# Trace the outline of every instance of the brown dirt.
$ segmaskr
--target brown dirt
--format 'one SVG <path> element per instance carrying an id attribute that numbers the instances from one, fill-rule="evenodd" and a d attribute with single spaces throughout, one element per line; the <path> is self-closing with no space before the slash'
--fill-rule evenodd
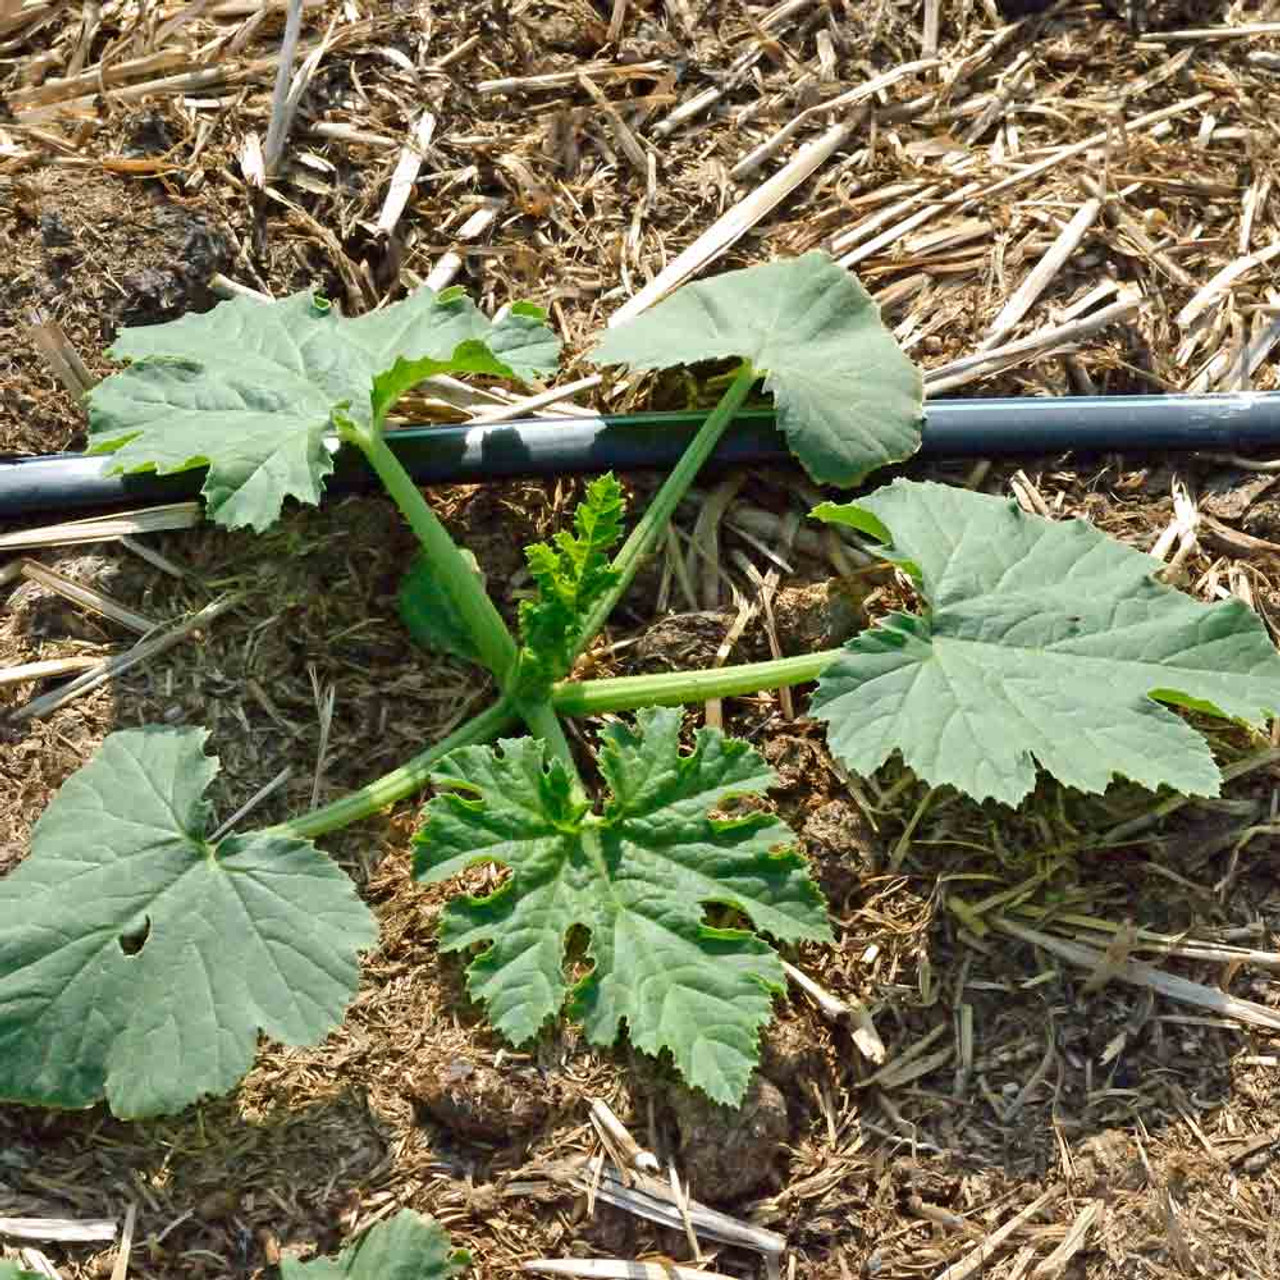
<path id="1" fill-rule="evenodd" d="M 102 376 L 112 368 L 101 356 L 122 327 L 170 321 L 190 310 L 205 311 L 217 301 L 207 286 L 211 275 L 230 266 L 234 254 L 231 240 L 215 216 L 194 202 L 173 200 L 152 183 L 108 181 L 91 172 L 49 168 L 0 181 L 0 252 L 8 266 L 0 281 L 0 451 L 48 453 L 82 444 L 83 418 L 71 397 L 51 379 L 26 335 L 35 316 L 58 323 L 94 372 Z"/>
<path id="2" fill-rule="evenodd" d="M 1086 973 L 994 932 L 978 936 L 952 907 L 1022 886 L 1028 907 L 1273 950 L 1280 936 L 1274 764 L 1100 849 L 1094 837 L 1151 812 L 1157 799 L 1129 785 L 1089 798 L 1045 782 L 1018 813 L 927 790 L 891 764 L 875 779 L 848 779 L 829 757 L 816 726 L 762 695 L 726 705 L 727 728 L 750 736 L 779 775 L 766 804 L 791 822 L 830 904 L 837 942 L 788 956 L 839 998 L 868 1005 L 893 1061 L 924 1043 L 925 1071 L 901 1084 L 875 1082 L 851 1035 L 796 992 L 778 1000 L 752 1102 L 738 1114 L 700 1103 L 658 1061 L 591 1047 L 567 1024 L 512 1053 L 467 997 L 459 960 L 438 954 L 433 926 L 456 884 L 421 888 L 407 874 L 417 804 L 408 803 L 324 840 L 376 910 L 382 933 L 346 1022 L 321 1046 L 300 1050 L 267 1043 L 239 1091 L 169 1119 L 125 1125 L 99 1109 L 72 1116 L 0 1107 L 0 1216 L 138 1216 L 131 1277 L 269 1277 L 281 1253 L 325 1253 L 403 1204 L 434 1214 L 475 1257 L 478 1277 L 507 1277 L 535 1256 L 688 1257 L 685 1238 L 580 1195 L 553 1175 L 560 1161 L 595 1150 L 585 1102 L 603 1098 L 699 1197 L 788 1236 L 787 1274 L 801 1280 L 933 1277 L 1045 1190 L 1059 1193 L 979 1275 L 1032 1275 L 1093 1200 L 1103 1216 L 1060 1275 L 1100 1280 L 1201 1275 L 1255 1279 L 1280 1275 L 1280 1059 L 1275 1038 L 1113 982 L 1091 992 Z M 814 5 L 727 94 L 724 114 L 697 120 L 662 143 L 654 206 L 586 95 L 483 96 L 476 82 L 603 61 L 668 60 L 675 77 L 606 87 L 644 137 L 674 98 L 716 82 L 759 30 L 757 15 L 737 5 L 628 4 L 617 48 L 606 44 L 610 5 L 562 3 L 373 7 L 365 29 L 336 4 L 307 11 L 310 39 L 336 18 L 347 42 L 322 61 L 300 115 L 385 134 L 391 148 L 298 135 L 308 157 L 280 185 L 296 210 L 250 198 L 234 159 L 247 131 L 266 132 L 267 82 L 216 88 L 217 104 L 104 99 L 26 128 L 0 129 L 0 451 L 47 453 L 81 441 L 84 417 L 25 339 L 35 311 L 58 323 L 95 373 L 117 328 L 208 307 L 212 271 L 279 295 L 314 283 L 342 299 L 364 263 L 385 280 L 388 251 L 371 234 L 400 139 L 424 100 L 440 115 L 433 149 L 404 222 L 403 268 L 424 277 L 481 196 L 506 201 L 501 219 L 465 261 L 462 282 L 490 308 L 518 293 L 548 304 L 575 354 L 607 314 L 736 198 L 727 168 L 803 104 L 795 60 L 835 62 L 821 99 L 920 55 L 918 4 Z M 118 545 L 43 553 L 39 559 L 163 621 L 232 589 L 247 595 L 203 636 L 42 720 L 0 728 L 0 870 L 22 858 L 31 826 L 60 784 L 114 728 L 152 722 L 206 724 L 223 766 L 212 795 L 222 818 L 287 766 L 293 773 L 253 814 L 264 825 L 306 808 L 315 786 L 321 692 L 336 689 L 336 723 L 317 793 L 322 803 L 390 768 L 482 707 L 489 691 L 471 670 L 413 651 L 395 615 L 395 589 L 412 544 L 388 502 L 368 497 L 295 512 L 258 540 L 209 528 L 147 539 L 186 574 L 164 575 Z M 1136 102 L 1144 112 L 1209 88 L 1218 126 L 1243 132 L 1197 146 L 1199 117 L 1135 139 L 1113 167 L 1155 178 L 1125 198 L 1136 223 L 1168 237 L 1160 251 L 1203 284 L 1238 254 L 1242 196 L 1268 168 L 1276 94 L 1248 54 L 1277 48 L 1272 37 L 1204 45 Z M 1075 178 L 1098 167 L 1090 156 L 981 207 L 995 227 L 978 255 L 891 245 L 858 268 L 928 366 L 966 354 L 1082 195 Z M 1171 318 L 1192 294 L 1124 230 L 1101 226 L 1044 297 L 1058 309 L 1106 277 L 1140 284 L 1158 303 L 1137 322 L 1102 333 L 1071 360 L 1052 355 L 976 383 L 982 395 L 1181 386 L 1192 375 Z M 1058 515 L 1084 514 L 1115 537 L 1147 548 L 1169 520 L 1174 469 L 1198 487 L 1203 511 L 1255 537 L 1280 542 L 1280 506 L 1266 478 L 1217 459 L 1115 457 L 1024 462 L 1025 474 Z M 1169 68 L 1170 47 L 1140 44 L 1087 4 L 1023 27 L 961 94 L 986 92 L 1024 51 L 1037 72 L 1004 148 L 1075 141 L 1139 75 Z M 887 93 L 877 125 L 718 264 L 740 265 L 819 244 L 865 215 L 857 200 L 895 182 L 937 176 L 932 150 L 974 116 L 901 111 L 927 83 L 909 79 Z M 508 617 L 519 603 L 521 546 L 564 522 L 576 483 L 438 489 L 436 509 L 475 553 Z M 837 577 L 824 557 L 794 552 L 774 611 L 786 653 L 838 642 L 852 624 L 909 601 L 891 573 Z M 633 590 L 619 625 L 590 656 L 598 675 L 711 661 L 733 615 L 727 606 L 659 611 L 657 570 Z M 131 637 L 28 584 L 4 588 L 0 664 L 123 648 Z M 1190 588 L 1207 597 L 1243 578 L 1265 619 L 1280 618 L 1280 552 L 1205 541 L 1187 565 Z M 9 95 L 68 68 L 81 31 L 74 5 L 5 47 Z M 1276 970 L 1177 958 L 1168 970 L 1280 1008 Z M 991 34 L 986 4 L 943 4 L 941 52 L 952 67 Z M 1273 298 L 1271 267 L 1248 278 L 1214 322 L 1215 342 L 1246 331 Z M 738 502 L 778 514 L 798 506 L 794 476 L 748 476 Z M 114 1248 L 42 1245 L 63 1277 L 108 1276 Z M 1004 492 L 1015 467 L 937 465 L 912 471 Z M 135 33 L 106 5 L 83 65 L 118 55 Z M 195 18 L 173 47 L 242 30 L 243 15 Z M 270 13 L 225 66 L 276 48 L 280 17 Z M 1257 749 L 1243 732 L 1210 727 L 1224 765 Z M 763 1274 L 750 1253 L 722 1248 L 710 1265 L 734 1277 Z M 1273 238 L 1275 193 L 1256 215 L 1254 249 Z M 973 149 L 986 173 L 1005 173 L 989 132 Z M 770 568 L 756 544 L 724 532 L 728 551 Z M 754 623 L 736 653 L 763 657 L 767 638 Z M 681 403 L 690 388 L 676 379 L 657 388 L 656 402 Z M 156 178 L 118 172 L 121 158 L 168 169 Z M 20 706 L 35 689 L 5 686 L 0 709 Z M 443 71 L 427 64 L 477 39 Z M 645 400 L 644 381 L 608 406 Z M 1269 360 L 1254 385 L 1276 385 Z"/>

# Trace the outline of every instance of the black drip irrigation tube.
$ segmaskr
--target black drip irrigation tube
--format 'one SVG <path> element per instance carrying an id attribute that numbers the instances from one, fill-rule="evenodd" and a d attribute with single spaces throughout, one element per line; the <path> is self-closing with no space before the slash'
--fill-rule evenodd
<path id="1" fill-rule="evenodd" d="M 1241 392 L 1193 395 L 1009 398 L 941 400 L 928 403 L 920 456 L 938 458 L 1202 450 L 1235 453 L 1280 446 L 1280 393 Z M 436 425 L 402 428 L 387 433 L 388 444 L 419 483 L 474 483 L 505 478 L 669 468 L 676 463 L 705 415 L 694 412 L 530 419 L 489 425 Z M 0 461 L 0 519 L 89 508 L 112 508 L 195 498 L 203 482 L 203 468 L 163 477 L 148 473 L 110 476 L 111 455 L 60 454 Z M 711 459 L 718 465 L 778 464 L 790 458 L 771 409 L 744 411 L 731 425 Z M 339 450 L 328 490 L 351 492 L 377 483 L 357 450 Z"/>

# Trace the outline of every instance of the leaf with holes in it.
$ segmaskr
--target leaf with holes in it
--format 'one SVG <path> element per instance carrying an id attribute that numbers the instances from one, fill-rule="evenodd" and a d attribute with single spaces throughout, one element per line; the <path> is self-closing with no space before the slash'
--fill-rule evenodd
<path id="1" fill-rule="evenodd" d="M 91 453 L 112 452 L 112 471 L 173 473 L 208 465 L 203 491 L 210 517 L 223 526 L 265 529 L 278 518 L 285 497 L 317 504 L 332 467 L 331 440 L 342 418 L 361 426 L 380 421 L 402 392 L 431 375 L 456 371 L 522 379 L 555 367 L 560 342 L 540 321 L 536 309 L 517 305 L 500 322 L 491 322 L 456 289 L 438 295 L 423 287 L 396 304 L 354 319 L 343 319 L 330 305 L 306 291 L 272 303 L 242 297 L 162 325 L 124 329 L 109 354 L 133 363 L 97 385 L 89 395 Z"/>
<path id="2" fill-rule="evenodd" d="M 219 765 L 202 751 L 205 730 L 149 728 L 112 733 L 89 762 L 69 778 L 36 824 L 27 860 L 0 882 L 0 1099 L 65 1108 L 86 1107 L 106 1097 L 116 1116 L 135 1117 L 176 1112 L 204 1095 L 228 1092 L 252 1065 L 259 1031 L 292 1045 L 317 1043 L 339 1021 L 358 984 L 358 952 L 376 942 L 376 925 L 345 874 L 310 842 L 265 831 L 206 843 L 208 805 L 203 796 Z"/>
<path id="3" fill-rule="evenodd" d="M 322 1258 L 304 1262 L 286 1256 L 281 1259 L 281 1280 L 450 1280 L 468 1268 L 471 1259 L 466 1251 L 453 1249 L 449 1236 L 435 1220 L 403 1208 L 394 1218 L 374 1225 L 335 1259 Z"/>
<path id="4" fill-rule="evenodd" d="M 683 287 L 645 313 L 609 331 L 590 357 L 598 363 L 621 363 L 637 369 L 663 369 L 705 360 L 736 357 L 749 361 L 774 397 L 777 419 L 792 451 L 815 481 L 850 487 L 877 468 L 908 458 L 921 445 L 922 378 L 880 319 L 878 307 L 856 279 L 824 253 L 813 253 L 727 273 Z"/>
<path id="5" fill-rule="evenodd" d="M 849 642 L 823 674 L 811 708 L 827 725 L 829 744 L 849 767 L 867 775 L 897 750 L 916 773 L 933 785 L 949 784 L 972 796 L 1017 804 L 1034 786 L 1036 763 L 1065 784 L 1098 793 L 1117 775 L 1153 788 L 1166 785 L 1188 794 L 1217 795 L 1221 777 L 1203 737 L 1168 708 L 1174 705 L 1258 725 L 1280 710 L 1280 657 L 1257 616 L 1238 599 L 1206 605 L 1152 577 L 1160 562 L 1113 540 L 1083 520 L 1052 521 L 1026 514 L 1012 501 L 937 484 L 898 480 L 851 505 L 823 504 L 815 515 L 850 525 L 888 545 L 887 554 L 916 579 L 927 610 L 920 616 L 895 614 Z"/>
<path id="6" fill-rule="evenodd" d="M 720 1103 L 740 1102 L 756 1061 L 758 1032 L 770 1017 L 772 995 L 783 987 L 782 964 L 771 946 L 747 928 L 707 924 L 703 913 L 713 904 L 745 916 L 757 929 L 785 942 L 830 938 L 822 900 L 799 857 L 785 850 L 795 836 L 779 819 L 761 812 L 714 818 L 710 813 L 731 797 L 762 791 L 772 783 L 773 773 L 747 744 L 708 729 L 699 731 L 692 754 L 679 750 L 680 711 L 655 708 L 638 714 L 636 731 L 612 724 L 603 733 L 599 768 L 612 794 L 599 816 L 574 799 L 566 770 L 559 761 L 545 762 L 541 741 L 505 740 L 497 749 L 467 748 L 451 754 L 432 775 L 437 786 L 458 789 L 438 794 L 427 806 L 424 825 L 416 838 L 415 877 L 436 883 L 480 862 L 509 867 L 510 880 L 488 898 L 455 898 L 442 915 L 441 946 L 448 951 L 486 945 L 468 969 L 469 992 L 486 1004 L 495 1027 L 516 1045 L 528 1040 L 566 1005 L 595 1044 L 613 1044 L 625 1019 L 632 1044 L 651 1055 L 668 1049 L 683 1077 Z M 570 934 L 580 927 L 588 936 L 589 973 L 572 985 L 565 975 Z"/>

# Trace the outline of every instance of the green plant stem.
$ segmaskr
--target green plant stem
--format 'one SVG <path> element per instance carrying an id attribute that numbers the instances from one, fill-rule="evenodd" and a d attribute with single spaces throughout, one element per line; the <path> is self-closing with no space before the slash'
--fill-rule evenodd
<path id="1" fill-rule="evenodd" d="M 702 425 L 614 559 L 613 565 L 619 579 L 591 610 L 575 638 L 572 653 L 575 658 L 592 642 L 631 583 L 640 566 L 662 535 L 667 523 L 726 429 L 741 408 L 758 377 L 751 365 L 745 361 L 736 372 L 726 391 Z"/>
<path id="2" fill-rule="evenodd" d="M 832 649 L 772 661 L 688 672 L 679 671 L 640 676 L 577 682 L 563 681 L 553 687 L 552 700 L 557 712 L 575 717 L 659 705 L 677 705 L 700 702 L 715 698 L 738 696 L 814 680 L 842 653 L 842 649 Z"/>
<path id="3" fill-rule="evenodd" d="M 551 757 L 560 761 L 566 769 L 570 777 L 574 799 L 582 803 L 589 799 L 570 744 L 551 701 L 544 700 L 523 704 L 519 710 L 531 734 L 543 740 Z"/>
<path id="4" fill-rule="evenodd" d="M 549 699 L 523 706 L 522 713 L 532 734 L 542 738 L 551 756 L 563 764 L 570 779 L 572 800 L 586 808 L 590 806 L 591 800 L 577 766 L 572 750 L 556 712 Z M 581 846 L 603 884 L 608 882 L 610 874 L 596 821 L 588 819 L 580 828 Z"/>
<path id="5" fill-rule="evenodd" d="M 585 791 L 569 744 L 555 713 L 580 716 L 652 706 L 702 702 L 710 698 L 737 696 L 814 680 L 843 651 L 836 649 L 772 661 L 692 672 L 681 672 L 581 682 L 562 682 L 553 688 L 552 703 L 531 704 L 519 709 L 505 697 L 444 739 L 368 785 L 310 813 L 268 829 L 273 833 L 313 839 L 361 820 L 416 793 L 428 783 L 430 772 L 446 754 L 461 747 L 489 742 L 523 718 L 532 732 L 546 740 L 550 754 L 566 763 L 578 789 Z"/>
<path id="6" fill-rule="evenodd" d="M 841 651 L 831 650 L 798 657 L 712 670 L 557 684 L 550 700 L 518 705 L 506 696 L 438 743 L 368 785 L 306 815 L 269 829 L 275 833 L 312 839 L 354 823 L 419 791 L 428 781 L 431 770 L 450 751 L 491 740 L 521 718 L 535 736 L 543 738 L 551 755 L 564 763 L 580 796 L 587 794 L 558 714 L 579 716 L 656 705 L 672 705 L 750 693 L 814 680 Z M 342 434 L 362 450 L 437 568 L 485 663 L 504 687 L 514 672 L 518 649 L 502 618 L 448 534 L 377 428 L 367 431 L 356 428 Z M 575 656 L 598 633 L 729 423 L 740 409 L 757 378 L 753 368 L 743 364 L 613 562 L 620 579 L 592 611 L 575 641 Z"/>
<path id="7" fill-rule="evenodd" d="M 431 771 L 445 755 L 459 748 L 488 742 L 516 723 L 518 717 L 512 703 L 504 697 L 485 711 L 467 721 L 457 730 L 400 766 L 369 784 L 307 814 L 267 829 L 269 833 L 307 839 L 313 839 L 357 822 L 416 793 L 427 784 Z"/>
<path id="8" fill-rule="evenodd" d="M 342 436 L 360 448 L 411 527 L 431 561 L 476 646 L 479 657 L 505 691 L 514 670 L 518 648 L 498 610 L 407 471 L 383 439 L 379 427 L 371 429 L 352 428 L 342 431 Z"/>

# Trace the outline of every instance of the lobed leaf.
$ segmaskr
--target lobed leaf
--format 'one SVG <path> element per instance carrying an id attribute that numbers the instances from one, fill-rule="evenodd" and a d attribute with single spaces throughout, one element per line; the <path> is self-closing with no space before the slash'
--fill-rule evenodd
<path id="1" fill-rule="evenodd" d="M 880 320 L 878 307 L 858 281 L 823 252 L 726 273 L 682 288 L 640 316 L 608 332 L 591 356 L 597 363 L 619 363 L 641 369 L 662 369 L 704 360 L 736 357 L 749 361 L 774 397 L 778 422 L 797 458 L 816 482 L 854 486 L 876 468 L 908 458 L 921 445 L 922 377 Z"/>
<path id="2" fill-rule="evenodd" d="M 1036 765 L 1081 791 L 1103 791 L 1115 775 L 1196 795 L 1217 795 L 1221 778 L 1205 741 L 1168 707 L 1187 707 L 1257 725 L 1280 711 L 1280 657 L 1257 616 L 1237 599 L 1207 606 L 1153 578 L 1160 562 L 1109 538 L 1084 520 L 1051 521 L 1026 514 L 1012 501 L 942 485 L 898 480 L 852 505 L 825 504 L 814 513 L 891 542 L 886 553 L 916 577 L 926 610 L 918 617 L 898 613 L 851 641 L 820 679 L 812 712 L 827 723 L 829 744 L 850 768 L 869 774 L 897 750 L 906 764 L 933 785 L 949 784 L 971 795 L 1016 804 L 1034 785 Z"/>
<path id="3" fill-rule="evenodd" d="M 105 1097 L 118 1117 L 173 1113 L 202 1097 L 231 1090 L 252 1064 L 259 1030 L 290 1045 L 316 1043 L 339 1021 L 358 984 L 358 952 L 377 941 L 374 921 L 344 873 L 308 841 L 264 832 L 207 843 L 205 792 L 219 765 L 202 751 L 205 730 L 148 728 L 111 733 L 92 760 L 69 778 L 36 824 L 29 857 L 0 882 L 0 1099 L 68 1108 L 86 1107 Z"/>
<path id="4" fill-rule="evenodd" d="M 451 1280 L 469 1267 L 470 1258 L 465 1250 L 453 1250 L 448 1234 L 436 1221 L 408 1209 L 403 1209 L 394 1218 L 374 1225 L 335 1259 L 323 1258 L 305 1262 L 283 1256 L 280 1265 L 281 1280 Z"/>
<path id="5" fill-rule="evenodd" d="M 579 629 L 593 606 L 618 579 L 608 554 L 621 537 L 624 502 L 621 486 L 610 472 L 589 483 L 584 500 L 576 507 L 574 519 L 576 534 L 563 529 L 555 534 L 552 544 L 540 543 L 526 548 L 527 562 L 538 593 L 535 599 L 521 602 L 519 614 L 523 643 L 521 658 L 523 683 L 546 686 L 566 673 L 573 660 L 573 645 Z"/>
<path id="6" fill-rule="evenodd" d="M 261 532 L 278 518 L 285 497 L 316 504 L 333 466 L 329 439 L 343 417 L 361 426 L 380 421 L 399 395 L 423 378 L 446 371 L 526 378 L 555 367 L 560 342 L 540 323 L 536 309 L 518 306 L 493 324 L 456 290 L 438 295 L 423 287 L 399 303 L 354 319 L 343 319 L 329 304 L 307 292 L 269 303 L 240 298 L 170 323 L 124 330 L 109 354 L 132 363 L 90 392 L 90 453 L 113 452 L 113 471 L 170 473 L 208 465 L 203 491 L 210 517 L 229 528 L 248 525 Z"/>
<path id="7" fill-rule="evenodd" d="M 573 799 L 567 774 L 560 762 L 545 763 L 543 743 L 528 739 L 503 741 L 497 750 L 470 747 L 449 756 L 432 777 L 438 786 L 459 789 L 433 798 L 416 841 L 415 877 L 434 884 L 476 863 L 493 862 L 510 869 L 510 880 L 491 896 L 454 899 L 442 915 L 441 946 L 448 951 L 485 946 L 468 968 L 468 990 L 486 1005 L 496 1029 L 519 1045 L 564 1008 L 583 1021 L 591 1042 L 613 1044 L 625 1020 L 632 1044 L 651 1055 L 668 1049 L 683 1077 L 720 1103 L 740 1102 L 756 1060 L 759 1028 L 770 1018 L 772 996 L 785 984 L 780 960 L 768 943 L 745 928 L 712 927 L 703 917 L 710 903 L 742 913 L 760 930 L 784 942 L 830 938 L 822 901 L 799 856 L 778 849 L 793 842 L 793 834 L 778 818 L 758 812 L 727 820 L 709 814 L 729 797 L 763 791 L 774 775 L 747 744 L 704 728 L 691 754 L 679 751 L 680 711 L 655 708 L 638 714 L 636 730 L 613 724 L 605 730 L 599 767 L 613 794 L 599 816 Z M 589 935 L 590 973 L 572 984 L 565 975 L 567 939 L 579 927 Z"/>

